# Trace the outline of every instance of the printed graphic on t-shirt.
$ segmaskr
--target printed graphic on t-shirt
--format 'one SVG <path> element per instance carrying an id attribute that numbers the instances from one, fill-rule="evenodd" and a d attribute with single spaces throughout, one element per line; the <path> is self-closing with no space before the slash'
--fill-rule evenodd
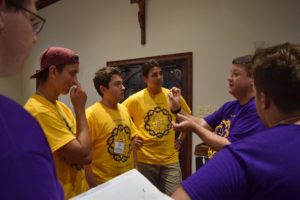
<path id="1" fill-rule="evenodd" d="M 222 120 L 220 124 L 215 128 L 215 133 L 219 135 L 220 136 L 227 138 L 229 136 L 230 124 L 230 120 L 225 119 L 223 120 Z M 208 157 L 211 158 L 217 153 L 215 152 L 217 151 L 213 150 L 210 146 L 208 152 Z"/>
<path id="2" fill-rule="evenodd" d="M 156 136 L 157 138 L 161 138 L 164 136 L 168 135 L 172 126 L 171 121 L 172 121 L 172 117 L 167 109 L 162 108 L 157 106 L 153 109 L 150 109 L 147 113 L 144 119 L 144 123 L 145 123 L 144 127 L 147 132 L 152 136 Z"/>
<path id="3" fill-rule="evenodd" d="M 131 150 L 132 152 L 131 145 L 131 134 L 130 129 L 128 126 L 124 126 L 121 124 L 119 124 L 116 128 L 115 127 L 111 133 L 111 136 L 109 137 L 107 141 L 108 149 L 108 153 L 112 156 L 115 161 L 121 162 L 125 162 L 130 158 Z"/>

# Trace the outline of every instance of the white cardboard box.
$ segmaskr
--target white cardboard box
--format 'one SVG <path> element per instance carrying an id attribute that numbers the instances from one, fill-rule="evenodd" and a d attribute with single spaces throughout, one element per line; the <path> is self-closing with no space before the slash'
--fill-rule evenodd
<path id="1" fill-rule="evenodd" d="M 121 175 L 114 178 L 107 182 L 89 190 L 75 197 L 71 198 L 71 200 L 172 200 L 172 198 L 166 195 L 161 192 L 149 181 L 139 172 L 135 169 L 133 169 Z"/>

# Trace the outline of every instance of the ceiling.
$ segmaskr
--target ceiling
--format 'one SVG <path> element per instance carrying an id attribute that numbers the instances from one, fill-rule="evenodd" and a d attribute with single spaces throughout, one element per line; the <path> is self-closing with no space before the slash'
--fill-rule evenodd
<path id="1" fill-rule="evenodd" d="M 43 8 L 56 2 L 60 0 L 38 0 L 36 3 L 36 5 L 38 10 Z"/>

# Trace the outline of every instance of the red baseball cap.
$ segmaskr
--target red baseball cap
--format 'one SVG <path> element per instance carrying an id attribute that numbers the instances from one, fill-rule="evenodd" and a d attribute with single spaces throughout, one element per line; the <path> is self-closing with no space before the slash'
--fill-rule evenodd
<path id="1" fill-rule="evenodd" d="M 40 70 L 36 70 L 38 71 L 29 78 L 33 79 L 31 78 L 37 78 L 41 72 L 49 67 L 49 66 L 54 65 L 60 65 L 71 64 L 75 64 L 79 63 L 79 57 L 75 52 L 70 49 L 61 47 L 48 47 L 43 53 L 40 58 Z"/>

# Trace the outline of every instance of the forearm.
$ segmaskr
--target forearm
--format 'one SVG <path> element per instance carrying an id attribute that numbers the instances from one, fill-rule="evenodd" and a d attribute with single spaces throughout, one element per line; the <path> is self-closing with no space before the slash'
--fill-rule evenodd
<path id="1" fill-rule="evenodd" d="M 75 109 L 76 123 L 77 133 L 76 134 L 78 142 L 81 146 L 81 151 L 83 156 L 87 156 L 85 157 L 91 156 L 91 150 L 90 135 L 86 117 L 84 109 L 79 110 L 78 108 L 76 111 Z"/>
<path id="2" fill-rule="evenodd" d="M 205 128 L 200 125 L 197 125 L 194 131 L 207 145 L 211 146 L 214 150 L 218 151 L 224 147 L 225 146 L 231 143 L 227 138 L 220 136 L 209 130 Z"/>
<path id="3" fill-rule="evenodd" d="M 93 173 L 90 165 L 85 165 L 84 167 L 85 171 L 86 179 L 90 187 L 91 188 L 96 187 L 98 184 Z"/>

